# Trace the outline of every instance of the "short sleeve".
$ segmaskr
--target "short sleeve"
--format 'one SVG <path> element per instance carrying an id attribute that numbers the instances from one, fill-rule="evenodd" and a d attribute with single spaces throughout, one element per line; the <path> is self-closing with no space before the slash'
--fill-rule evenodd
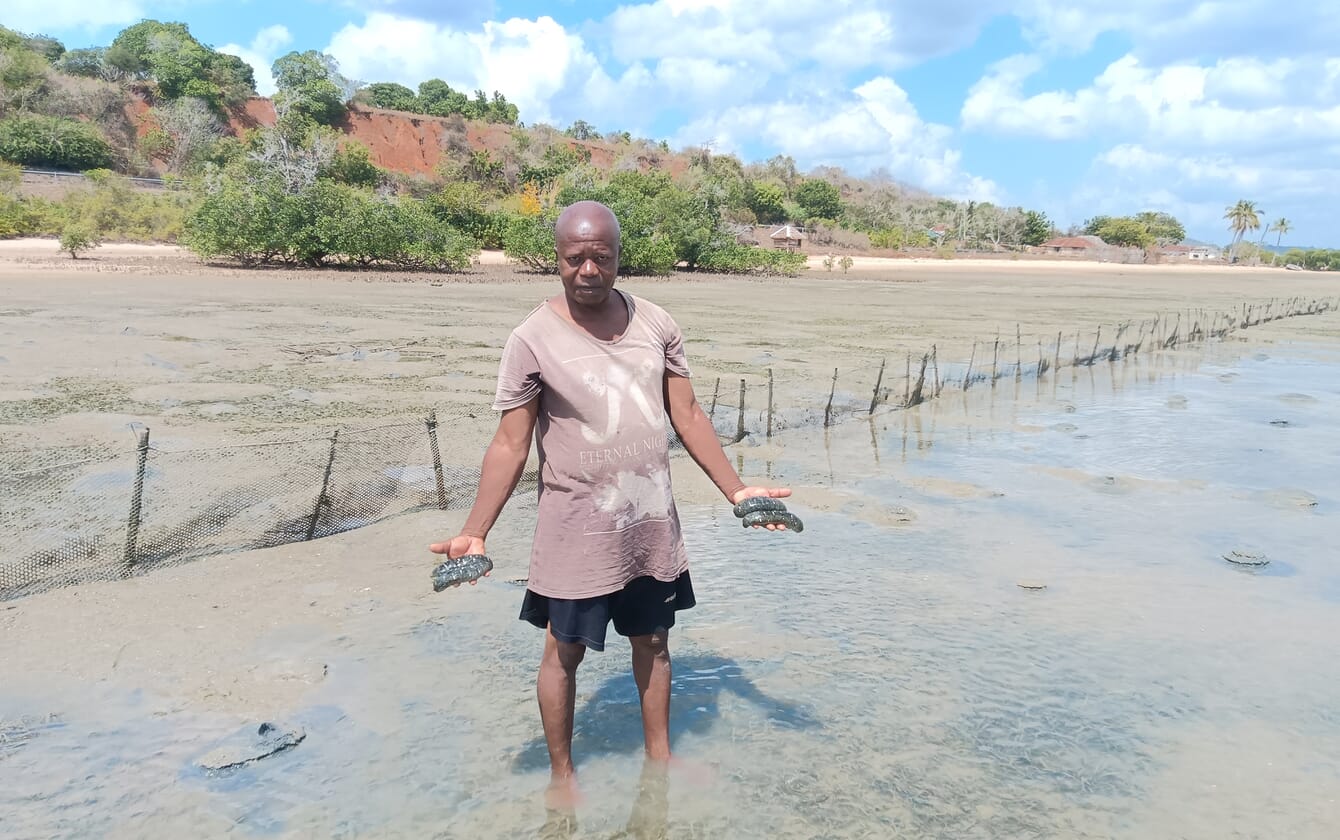
<path id="1" fill-rule="evenodd" d="M 526 404 L 540 392 L 541 384 L 539 365 L 534 352 L 514 331 L 505 343 L 500 362 L 498 378 L 493 410 L 503 411 Z"/>
<path id="2" fill-rule="evenodd" d="M 665 350 L 665 368 L 667 372 L 673 373 L 691 379 L 691 373 L 688 363 L 681 330 L 673 318 L 666 314 L 664 318 Z"/>

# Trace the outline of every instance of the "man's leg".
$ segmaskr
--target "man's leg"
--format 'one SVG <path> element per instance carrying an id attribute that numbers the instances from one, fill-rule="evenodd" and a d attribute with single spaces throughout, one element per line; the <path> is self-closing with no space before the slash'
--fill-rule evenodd
<path id="1" fill-rule="evenodd" d="M 537 680 L 537 695 L 543 727 L 551 762 L 551 792 L 560 793 L 566 791 L 575 793 L 575 774 L 571 753 L 575 705 L 576 671 L 584 656 L 586 648 L 583 644 L 559 641 L 547 630 L 544 651 Z"/>
<path id="2" fill-rule="evenodd" d="M 630 637 L 633 672 L 640 696 L 646 754 L 652 761 L 668 761 L 671 756 L 669 738 L 669 712 L 672 670 L 668 646 L 668 630 L 659 630 L 653 634 Z"/>

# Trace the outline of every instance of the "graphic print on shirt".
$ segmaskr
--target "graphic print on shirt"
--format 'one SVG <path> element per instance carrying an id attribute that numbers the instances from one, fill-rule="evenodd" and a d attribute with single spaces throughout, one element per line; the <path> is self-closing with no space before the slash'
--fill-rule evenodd
<path id="1" fill-rule="evenodd" d="M 591 445 L 601 445 L 613 440 L 618 433 L 624 409 L 631 402 L 649 425 L 663 422 L 662 410 L 647 392 L 654 388 L 653 393 L 659 392 L 660 383 L 656 379 L 656 365 L 649 359 L 645 359 L 634 368 L 621 364 L 617 357 L 612 359 L 603 376 L 591 370 L 584 374 L 583 383 L 594 396 L 606 398 L 607 414 L 604 431 L 596 429 L 583 422 L 580 427 L 584 437 Z"/>
<path id="2" fill-rule="evenodd" d="M 606 363 L 582 374 L 583 385 L 606 409 L 602 427 L 599 411 L 579 424 L 583 438 L 595 448 L 582 452 L 579 459 L 584 467 L 606 466 L 593 493 L 596 509 L 607 515 L 585 525 L 584 532 L 590 534 L 624 531 L 643 522 L 667 521 L 672 504 L 669 472 L 663 468 L 647 469 L 648 457 L 657 452 L 665 452 L 664 413 L 661 397 L 660 367 L 645 351 L 662 349 L 644 345 L 639 352 L 627 351 L 631 358 L 626 361 L 618 355 L 611 355 Z M 629 461 L 629 469 L 608 468 L 622 461 Z M 630 439 L 629 432 L 642 432 Z"/>

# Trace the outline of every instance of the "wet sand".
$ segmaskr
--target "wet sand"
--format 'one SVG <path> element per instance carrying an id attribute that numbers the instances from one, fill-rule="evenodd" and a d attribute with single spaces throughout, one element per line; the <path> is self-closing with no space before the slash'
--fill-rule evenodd
<path id="1" fill-rule="evenodd" d="M 1322 836 L 1339 816 L 1340 725 L 1327 705 L 1340 683 L 1330 652 L 1340 588 L 1320 546 L 1340 504 L 1330 465 L 1340 313 L 1254 327 L 1212 352 L 1191 349 L 952 394 L 921 408 L 731 448 L 747 478 L 793 485 L 807 532 L 760 540 L 744 534 L 686 458 L 675 460 L 701 604 L 677 629 L 676 749 L 717 766 L 719 785 L 672 790 L 670 816 L 679 833 L 724 836 L 859 836 L 893 831 L 923 836 Z M 202 836 L 517 836 L 539 826 L 543 762 L 532 692 L 539 637 L 516 619 L 534 505 L 516 498 L 489 542 L 498 569 L 478 587 L 432 594 L 425 543 L 453 532 L 464 512 L 417 512 L 317 542 L 214 557 L 129 580 L 72 587 L 1 604 L 0 773 L 20 836 L 174 834 Z M 164 268 L 133 254 L 108 271 L 0 262 L 0 392 L 84 400 L 73 417 L 30 398 L 5 399 L 11 445 L 126 438 L 125 422 L 140 420 L 171 441 L 220 442 L 281 427 L 316 427 L 486 401 L 505 331 L 554 285 L 487 266 L 460 282 L 341 274 Z M 1020 321 L 1025 336 L 1091 328 L 1167 310 L 1336 293 L 1324 275 L 1226 270 L 980 268 L 943 264 L 852 276 L 763 281 L 708 277 L 626 283 L 680 318 L 699 377 L 778 374 L 779 402 L 822 399 L 834 366 L 865 372 L 854 401 L 874 385 L 873 360 L 939 344 L 941 357 L 967 356 L 972 341 Z M 581 819 L 599 837 L 620 828 L 636 795 L 636 705 L 622 677 L 626 652 L 617 647 L 583 667 L 577 748 L 593 802 Z M 297 719 L 310 738 L 291 752 L 224 780 L 202 778 L 191 763 L 235 727 Z M 1249 576 L 1214 559 L 1249 536 L 1266 539 L 1285 575 Z M 1318 367 L 1266 391 L 1243 390 L 1256 356 L 1313 359 Z M 1166 430 L 1198 428 L 1238 452 L 1209 458 Z M 1216 401 L 1246 406 L 1249 434 L 1222 425 Z M 335 397 L 322 404 L 289 395 L 296 390 Z M 417 360 L 404 347 L 427 347 L 440 356 Z"/>

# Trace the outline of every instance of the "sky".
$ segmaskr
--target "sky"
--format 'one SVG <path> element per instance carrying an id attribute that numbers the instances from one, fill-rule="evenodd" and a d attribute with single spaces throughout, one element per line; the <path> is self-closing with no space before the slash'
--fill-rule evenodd
<path id="1" fill-rule="evenodd" d="M 1241 198 L 1255 201 L 1267 226 L 1283 216 L 1292 224 L 1283 244 L 1340 247 L 1335 208 L 1340 182 L 1340 4 L 1326 0 L 885 0 L 653 0 L 649 2 L 494 0 L 439 2 L 428 0 L 202 0 L 7 0 L 0 25 L 58 36 L 68 47 L 105 45 L 126 25 L 145 18 L 185 22 L 200 41 L 252 63 L 262 95 L 274 91 L 268 66 L 288 50 L 316 49 L 333 55 L 343 75 L 363 82 L 394 81 L 414 87 L 426 78 L 440 77 L 457 89 L 499 91 L 519 107 L 521 121 L 566 127 L 581 118 L 602 131 L 621 130 L 682 146 L 704 145 L 750 162 L 790 154 L 801 170 L 835 164 L 858 176 L 877 170 L 939 195 L 1044 210 L 1061 229 L 1099 214 L 1166 211 L 1182 220 L 1192 238 L 1219 243 L 1230 239 L 1223 211 Z"/>

